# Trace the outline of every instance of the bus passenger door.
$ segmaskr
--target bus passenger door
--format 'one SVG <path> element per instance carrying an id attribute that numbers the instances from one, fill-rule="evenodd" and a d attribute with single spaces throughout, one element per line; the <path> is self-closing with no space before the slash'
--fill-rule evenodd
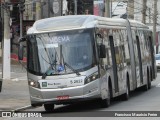
<path id="1" fill-rule="evenodd" d="M 149 36 L 149 40 L 148 40 L 150 52 L 151 58 L 152 64 L 151 62 L 152 66 L 152 75 L 154 76 L 152 76 L 155 80 L 156 76 L 157 73 L 155 63 L 156 65 L 155 60 L 155 56 L 154 55 L 155 53 L 152 41 L 153 41 L 151 37 L 152 36 Z"/>
<path id="2" fill-rule="evenodd" d="M 143 84 L 143 75 L 142 64 L 142 60 L 141 51 L 139 37 L 137 35 L 136 37 L 137 48 L 138 54 L 138 58 L 139 68 L 140 82 L 141 83 Z"/>
<path id="3" fill-rule="evenodd" d="M 135 81 L 136 83 L 136 88 L 140 86 L 141 85 L 140 72 L 140 63 L 141 59 L 139 58 L 140 50 L 140 44 L 138 44 L 139 42 L 138 43 L 139 39 L 137 41 L 137 37 L 135 31 L 132 31 L 132 33 L 133 37 L 132 35 L 133 39 L 134 52 L 135 60 L 134 58 L 135 62 L 135 68 L 136 66 L 135 70 L 136 69 L 135 73 L 136 71 L 136 77 L 135 75 L 136 79 Z"/>
<path id="4" fill-rule="evenodd" d="M 118 79 L 118 73 L 117 69 L 116 58 L 115 49 L 114 45 L 113 36 L 109 36 L 110 47 L 111 51 L 112 60 L 113 70 L 113 75 L 114 81 L 115 93 L 118 92 L 119 92 Z"/>

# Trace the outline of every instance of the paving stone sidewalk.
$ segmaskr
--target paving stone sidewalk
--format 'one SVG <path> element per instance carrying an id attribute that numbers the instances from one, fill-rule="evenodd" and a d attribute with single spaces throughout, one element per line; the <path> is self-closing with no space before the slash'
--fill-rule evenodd
<path id="1" fill-rule="evenodd" d="M 2 90 L 0 94 L 0 111 L 4 111 L 4 110 L 8 111 L 18 109 L 18 108 L 30 105 L 30 102 L 29 93 L 27 80 L 17 80 L 19 81 L 11 80 L 4 80 L 2 86 L 3 84 Z"/>
<path id="2" fill-rule="evenodd" d="M 27 74 L 26 69 L 22 67 L 19 63 L 15 63 L 17 64 L 11 64 L 11 79 L 7 80 L 3 80 L 2 87 L 2 91 L 0 93 L 0 111 L 8 111 L 15 110 L 15 109 L 30 105 L 29 91 L 28 89 Z M 0 79 L 2 79 L 2 65 L 0 62 Z"/>

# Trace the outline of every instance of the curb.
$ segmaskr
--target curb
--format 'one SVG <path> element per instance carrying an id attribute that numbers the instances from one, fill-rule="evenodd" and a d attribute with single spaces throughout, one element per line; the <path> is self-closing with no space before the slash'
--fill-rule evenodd
<path id="1" fill-rule="evenodd" d="M 26 106 L 12 110 L 10 111 L 15 112 L 19 112 L 27 109 L 34 108 L 30 105 L 29 105 L 27 106 Z"/>
<path id="2" fill-rule="evenodd" d="M 12 59 L 16 61 L 18 61 L 18 55 L 14 53 L 11 53 L 11 59 Z M 27 58 L 25 56 L 22 61 L 23 62 L 27 62 Z"/>

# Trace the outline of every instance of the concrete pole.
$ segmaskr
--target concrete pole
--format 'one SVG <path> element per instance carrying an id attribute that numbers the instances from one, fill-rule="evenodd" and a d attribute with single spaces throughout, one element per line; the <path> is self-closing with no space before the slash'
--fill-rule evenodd
<path id="1" fill-rule="evenodd" d="M 143 5 L 142 18 L 142 23 L 144 23 L 145 25 L 146 21 L 146 12 L 147 6 L 146 5 L 147 1 L 145 0 L 143 0 Z"/>
<path id="2" fill-rule="evenodd" d="M 2 0 L 1 3 L 1 27 L 0 25 L 2 34 L 2 40 L 3 38 L 3 30 L 4 32 L 3 27 L 4 29 L 3 24 L 3 15 L 4 17 L 3 13 L 2 4 Z M 2 41 L 0 47 L 0 55 L 2 58 L 2 50 L 3 40 L 0 41 Z M 2 83 L 3 79 L 1 77 L 0 80 L 0 93 L 2 89 Z"/>
<path id="3" fill-rule="evenodd" d="M 41 18 L 41 0 L 37 1 L 39 2 L 36 2 L 36 20 L 42 19 Z"/>
<path id="4" fill-rule="evenodd" d="M 3 39 L 4 31 L 4 25 L 3 27 L 4 23 L 4 12 L 2 6 L 4 2 L 2 0 L 1 3 L 1 23 L 2 27 L 1 25 L 2 29 L 1 27 L 2 32 L 1 30 L 2 34 L 1 32 L 2 36 L 2 40 Z M 3 42 L 2 44 L 3 40 L 0 41 L 2 41 L 0 47 L 0 56 L 2 56 L 2 46 Z"/>
<path id="5" fill-rule="evenodd" d="M 151 8 L 147 8 L 149 9 L 149 23 L 151 23 Z"/>
<path id="6" fill-rule="evenodd" d="M 23 12 L 20 11 L 20 38 L 23 37 Z"/>
<path id="7" fill-rule="evenodd" d="M 64 4 L 64 0 L 61 0 L 61 16 L 63 16 L 63 10 Z"/>
<path id="8" fill-rule="evenodd" d="M 157 0 L 154 0 L 154 8 L 153 21 L 153 42 L 155 46 L 156 44 L 156 53 L 158 53 L 158 49 L 159 45 L 158 46 L 158 41 L 156 41 L 156 31 L 157 17 Z"/>
<path id="9" fill-rule="evenodd" d="M 10 53 L 10 12 L 9 7 L 6 3 L 8 3 L 11 1 L 9 0 L 5 0 L 5 5 L 4 14 L 4 33 L 3 48 L 3 56 L 2 60 L 3 62 L 2 66 L 3 64 L 2 71 L 2 79 L 10 79 L 11 77 L 11 68 Z"/>
<path id="10" fill-rule="evenodd" d="M 48 19 L 50 16 L 50 0 L 48 0 L 47 7 L 48 5 Z"/>
<path id="11" fill-rule="evenodd" d="M 134 19 L 134 0 L 128 0 L 128 5 L 127 9 L 128 19 Z"/>
<path id="12" fill-rule="evenodd" d="M 110 16 L 112 19 L 112 0 L 110 2 Z"/>
<path id="13" fill-rule="evenodd" d="M 74 0 L 74 15 L 77 15 L 77 0 Z"/>
<path id="14" fill-rule="evenodd" d="M 110 17 L 110 0 L 105 0 L 105 17 Z"/>

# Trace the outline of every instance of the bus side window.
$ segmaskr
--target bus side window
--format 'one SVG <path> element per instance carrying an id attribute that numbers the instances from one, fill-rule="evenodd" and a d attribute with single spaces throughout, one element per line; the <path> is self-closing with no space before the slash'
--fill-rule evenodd
<path id="1" fill-rule="evenodd" d="M 113 36 L 115 47 L 114 45 L 115 49 L 115 55 L 116 59 L 117 67 L 119 70 L 123 68 L 123 57 L 121 47 L 121 41 L 122 43 L 120 36 L 120 32 L 119 31 L 121 30 L 117 30 L 112 33 L 114 33 Z"/>

